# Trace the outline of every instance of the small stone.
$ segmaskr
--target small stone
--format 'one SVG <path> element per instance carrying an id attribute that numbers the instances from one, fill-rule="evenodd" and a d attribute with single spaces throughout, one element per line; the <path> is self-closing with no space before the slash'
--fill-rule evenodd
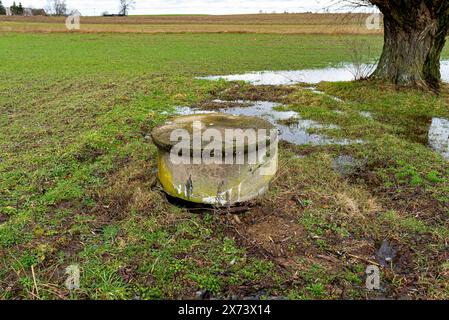
<path id="1" fill-rule="evenodd" d="M 386 267 L 388 267 L 394 259 L 396 256 L 397 252 L 395 248 L 393 248 L 387 239 L 384 239 L 381 246 L 376 255 L 378 260 L 380 264 Z"/>
<path id="2" fill-rule="evenodd" d="M 195 293 L 195 299 L 198 300 L 207 300 L 211 298 L 211 297 L 210 293 L 206 290 L 200 290 Z"/>

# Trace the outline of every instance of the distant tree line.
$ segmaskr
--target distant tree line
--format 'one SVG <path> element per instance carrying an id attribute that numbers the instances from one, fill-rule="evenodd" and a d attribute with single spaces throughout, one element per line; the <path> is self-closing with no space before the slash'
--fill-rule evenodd
<path id="1" fill-rule="evenodd" d="M 31 13 L 30 15 L 45 15 L 66 16 L 72 13 L 68 9 L 67 4 L 65 0 L 49 0 L 47 5 L 45 9 L 23 8 L 21 2 L 17 7 L 15 3 L 10 7 L 11 15 L 27 15 L 27 11 Z M 0 1 L 0 16 L 2 13 L 1 4 L 1 0 Z"/>
<path id="2" fill-rule="evenodd" d="M 1 0 L 0 1 L 0 15 L 7 15 L 5 14 L 12 15 L 20 16 L 37 15 L 46 15 L 46 13 L 44 9 L 42 9 L 24 8 L 21 2 L 17 5 L 16 2 L 13 2 L 13 5 L 8 8 L 6 8 L 3 4 Z"/>
<path id="3" fill-rule="evenodd" d="M 24 9 L 20 1 L 18 6 L 17 4 L 16 6 L 16 2 L 13 2 L 13 4 L 10 8 L 12 16 L 13 15 L 23 15 L 24 11 Z"/>
<path id="4" fill-rule="evenodd" d="M 18 6 L 14 1 L 12 6 L 10 6 L 10 11 L 12 15 L 23 15 L 24 11 L 24 8 L 20 2 Z M 0 1 L 0 15 L 6 15 L 6 9 L 2 3 L 2 1 Z"/>
<path id="5" fill-rule="evenodd" d="M 2 1 L 0 0 L 0 15 L 6 15 L 6 9 L 2 3 Z"/>
<path id="6" fill-rule="evenodd" d="M 50 10 L 51 14 L 58 16 L 63 16 L 68 15 L 68 11 L 67 4 L 65 0 L 52 0 L 50 3 Z"/>
<path id="7" fill-rule="evenodd" d="M 135 1 L 133 0 L 119 0 L 119 10 L 118 14 L 111 14 L 106 11 L 102 14 L 103 16 L 108 17 L 123 16 L 127 16 L 130 10 L 133 9 L 134 9 L 135 3 Z"/>
<path id="8" fill-rule="evenodd" d="M 67 16 L 71 13 L 68 8 L 65 0 L 51 0 L 46 10 L 49 14 L 57 16 Z M 135 1 L 131 0 L 119 0 L 119 14 L 109 14 L 106 12 L 102 14 L 105 16 L 128 16 L 129 10 L 134 8 Z M 9 7 L 11 15 L 24 15 L 24 8 L 21 2 L 17 5 L 15 1 L 12 6 Z M 1 0 L 0 1 L 0 15 L 6 15 L 7 11 L 3 4 Z M 76 11 L 73 9 L 72 13 Z"/>
<path id="9" fill-rule="evenodd" d="M 74 9 L 69 9 L 65 0 L 50 0 L 48 5 L 46 9 L 49 14 L 51 15 L 58 16 L 67 16 L 71 15 L 80 14 L 78 10 Z"/>

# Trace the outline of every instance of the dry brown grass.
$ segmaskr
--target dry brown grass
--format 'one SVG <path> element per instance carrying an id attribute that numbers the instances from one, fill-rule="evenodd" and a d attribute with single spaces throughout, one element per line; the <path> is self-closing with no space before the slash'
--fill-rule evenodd
<path id="1" fill-rule="evenodd" d="M 293 34 L 380 34 L 382 30 L 368 30 L 364 24 L 368 16 L 364 14 L 317 14 L 303 13 L 301 14 L 264 14 L 242 15 L 224 15 L 220 16 L 200 15 L 147 16 L 111 17 L 81 17 L 81 29 L 77 32 L 89 33 L 102 32 L 125 33 L 270 33 Z M 30 17 L 4 17 L 0 17 L 0 31 L 33 32 L 69 32 L 65 27 L 65 17 L 46 17 L 42 16 Z"/>

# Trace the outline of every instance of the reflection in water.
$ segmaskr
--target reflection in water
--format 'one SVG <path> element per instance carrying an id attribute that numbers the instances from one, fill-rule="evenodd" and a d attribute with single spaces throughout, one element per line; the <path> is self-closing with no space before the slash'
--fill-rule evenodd
<path id="1" fill-rule="evenodd" d="M 305 83 L 316 84 L 323 81 L 333 82 L 340 81 L 350 81 L 354 80 L 355 68 L 353 64 L 346 63 L 341 65 L 340 67 L 333 67 L 318 69 L 292 70 L 288 71 L 268 71 L 254 72 L 243 74 L 220 76 L 215 76 L 201 77 L 198 79 L 216 80 L 223 79 L 229 81 L 245 81 L 255 85 L 287 85 L 299 83 Z M 449 82 L 449 61 L 441 61 L 441 73 L 443 81 Z"/>
<path id="2" fill-rule="evenodd" d="M 212 111 L 197 109 L 186 107 L 177 107 L 177 114 L 184 115 L 217 112 L 221 112 L 234 115 L 240 115 L 260 117 L 265 119 L 277 126 L 280 139 L 298 145 L 310 144 L 313 145 L 321 145 L 334 144 L 345 145 L 363 142 L 358 140 L 338 139 L 333 139 L 320 134 L 308 133 L 309 129 L 338 129 L 338 126 L 332 125 L 325 126 L 312 120 L 302 119 L 298 113 L 293 111 L 281 111 L 277 109 L 283 106 L 277 103 L 265 101 L 236 101 L 237 106 L 225 107 Z M 229 103 L 226 101 L 214 100 L 213 103 Z"/>
<path id="3" fill-rule="evenodd" d="M 292 71 L 269 71 L 255 72 L 244 74 L 221 76 L 215 76 L 203 77 L 199 79 L 216 80 L 223 79 L 229 81 L 245 81 L 255 85 L 287 85 L 299 83 L 305 83 L 316 84 L 322 81 L 350 81 L 354 79 L 350 69 L 344 67 L 339 68 L 334 68 L 316 69 Z"/>
<path id="4" fill-rule="evenodd" d="M 449 120 L 441 118 L 433 118 L 432 121 L 429 132 L 429 144 L 433 150 L 443 155 L 447 159 L 449 160 Z"/>
<path id="5" fill-rule="evenodd" d="M 251 104 L 248 106 L 240 106 L 228 108 L 219 108 L 217 111 L 237 115 L 243 115 L 256 116 L 264 118 L 276 125 L 279 129 L 281 139 L 296 144 L 340 144 L 363 143 L 363 141 L 341 140 L 331 139 L 323 135 L 307 133 L 309 129 L 322 129 L 337 128 L 334 126 L 324 126 L 314 121 L 301 118 L 297 113 L 290 111 L 279 111 L 275 109 L 281 105 L 271 102 L 262 101 L 260 102 L 244 102 Z M 264 71 L 235 75 L 202 77 L 199 79 L 216 80 L 223 79 L 229 81 L 245 81 L 255 85 L 289 85 L 299 83 L 305 83 L 316 84 L 323 81 L 352 81 L 354 78 L 354 66 L 350 64 L 343 64 L 339 67 L 335 67 L 319 69 L 312 69 L 292 71 Z M 449 160 L 449 120 L 440 118 L 434 118 L 431 125 L 428 136 L 429 144 L 431 148 L 442 155 Z M 449 60 L 441 61 L 441 74 L 443 82 L 449 82 Z M 186 107 L 178 107 L 178 114 L 204 113 L 209 111 L 194 109 Z M 359 114 L 367 118 L 373 119 L 373 114 L 363 111 Z M 306 87 L 305 89 L 321 94 L 326 94 L 313 87 Z M 330 96 L 335 100 L 341 102 L 339 98 Z M 344 112 L 336 110 L 335 112 L 342 114 Z M 290 121 L 293 117 L 295 121 Z M 286 124 L 287 121 L 292 124 Z M 216 102 L 221 103 L 218 99 Z"/>

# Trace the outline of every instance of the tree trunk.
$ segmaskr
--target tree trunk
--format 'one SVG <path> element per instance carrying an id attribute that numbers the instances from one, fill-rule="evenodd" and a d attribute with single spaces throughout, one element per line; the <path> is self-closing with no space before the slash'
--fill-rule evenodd
<path id="1" fill-rule="evenodd" d="M 384 16 L 384 46 L 377 70 L 373 73 L 372 78 L 378 79 L 399 85 L 416 86 L 423 86 L 438 92 L 441 78 L 440 69 L 440 58 L 445 42 L 449 24 L 449 18 L 447 10 L 429 8 L 425 0 L 419 5 L 413 4 L 406 8 L 400 6 L 389 5 L 385 7 L 379 6 Z"/>

